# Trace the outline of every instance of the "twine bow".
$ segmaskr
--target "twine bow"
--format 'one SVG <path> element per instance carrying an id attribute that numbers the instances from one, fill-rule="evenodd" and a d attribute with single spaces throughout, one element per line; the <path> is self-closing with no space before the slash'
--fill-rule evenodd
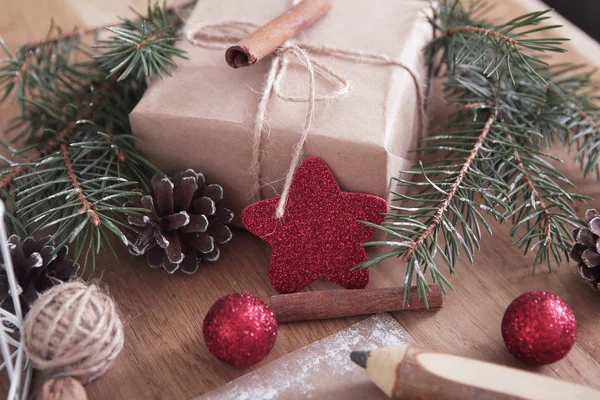
<path id="1" fill-rule="evenodd" d="M 260 149 L 263 138 L 268 105 L 273 95 L 290 102 L 304 102 L 308 104 L 307 112 L 300 139 L 293 148 L 292 159 L 285 178 L 284 186 L 276 211 L 276 218 L 283 217 L 290 188 L 295 171 L 302 159 L 303 148 L 308 136 L 314 113 L 316 102 L 342 98 L 348 93 L 349 84 L 347 80 L 316 60 L 311 55 L 327 56 L 359 63 L 368 64 L 398 66 L 407 71 L 415 84 L 418 113 L 420 137 L 424 137 L 425 125 L 425 106 L 423 89 L 416 73 L 406 65 L 385 55 L 320 46 L 288 40 L 285 44 L 274 51 L 271 62 L 260 97 L 252 131 L 252 158 L 250 170 L 255 182 L 252 194 L 260 200 L 260 171 L 262 162 Z M 249 33 L 258 28 L 257 24 L 241 21 L 229 21 L 218 24 L 193 26 L 185 32 L 186 39 L 192 44 L 198 47 L 223 50 L 242 39 Z M 308 97 L 300 97 L 285 95 L 280 88 L 282 78 L 293 58 L 304 67 L 308 75 Z M 325 94 L 317 96 L 315 75 L 320 75 L 334 87 Z"/>

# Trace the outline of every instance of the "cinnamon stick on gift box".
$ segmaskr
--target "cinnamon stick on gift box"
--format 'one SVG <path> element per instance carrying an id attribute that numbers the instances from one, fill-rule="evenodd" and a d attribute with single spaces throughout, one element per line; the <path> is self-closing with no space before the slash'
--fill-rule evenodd
<path id="1" fill-rule="evenodd" d="M 270 54 L 276 49 L 310 25 L 325 15 L 332 7 L 331 0 L 303 0 L 295 6 L 289 9 L 284 13 L 234 45 L 227 49 L 225 57 L 228 64 L 234 68 L 238 68 L 252 65 L 264 57 Z"/>
<path id="2" fill-rule="evenodd" d="M 340 290 L 305 292 L 271 296 L 271 308 L 279 323 L 288 322 L 346 317 L 384 312 L 406 310 L 404 311 L 427 310 L 423 298 L 417 299 L 417 286 L 411 288 L 411 295 L 407 306 L 403 308 L 403 287 L 378 289 Z M 443 295 L 439 285 L 430 285 L 430 291 L 427 295 L 429 310 L 434 311 L 442 307 Z"/>

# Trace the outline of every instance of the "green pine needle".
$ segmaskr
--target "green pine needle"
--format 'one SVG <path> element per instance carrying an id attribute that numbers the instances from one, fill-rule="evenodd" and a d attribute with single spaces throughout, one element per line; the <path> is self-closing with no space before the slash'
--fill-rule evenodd
<path id="1" fill-rule="evenodd" d="M 451 287 L 441 268 L 440 262 L 450 274 L 454 274 L 458 257 L 462 252 L 472 264 L 484 230 L 492 234 L 487 218 L 512 224 L 509 234 L 515 238 L 513 245 L 526 253 L 533 252 L 535 256 L 532 272 L 541 264 L 546 264 L 548 269 L 567 260 L 571 244 L 570 229 L 581 222 L 574 211 L 574 205 L 588 198 L 573 192 L 572 183 L 557 170 L 555 164 L 562 161 L 547 153 L 547 147 L 557 142 L 569 145 L 575 158 L 581 165 L 584 173 L 597 172 L 600 161 L 600 127 L 597 123 L 596 97 L 591 92 L 591 73 L 581 71 L 581 66 L 561 65 L 551 67 L 539 56 L 545 52 L 565 52 L 561 45 L 567 39 L 531 37 L 534 33 L 555 29 L 557 25 L 543 26 L 550 10 L 529 13 L 497 26 L 474 18 L 482 9 L 482 2 L 474 2 L 467 8 L 456 0 L 446 0 L 433 10 L 430 22 L 437 31 L 436 36 L 426 48 L 429 64 L 437 76 L 443 77 L 445 101 L 458 107 L 444 134 L 425 139 L 418 150 L 429 157 L 410 170 L 401 172 L 390 212 L 383 223 L 375 227 L 388 235 L 388 240 L 368 243 L 367 246 L 385 246 L 389 251 L 358 266 L 372 267 L 388 258 L 397 257 L 407 264 L 404 285 L 404 302 L 409 299 L 411 283 L 415 280 L 419 297 L 426 297 L 428 282 L 438 283 L 444 291 Z"/>
<path id="2" fill-rule="evenodd" d="M 19 151 L 8 146 L 11 156 L 0 167 L 0 192 L 7 207 L 7 220 L 10 231 L 23 236 L 49 232 L 58 246 L 72 244 L 76 260 L 80 257 L 91 258 L 93 266 L 97 252 L 108 250 L 114 253 L 111 237 L 115 236 L 125 244 L 130 227 L 126 222 L 126 215 L 144 211 L 124 205 L 129 198 L 140 195 L 139 189 L 147 189 L 148 176 L 157 170 L 135 148 L 128 115 L 142 97 L 149 78 L 168 74 L 175 65 L 172 57 L 183 57 L 183 52 L 173 46 L 179 40 L 176 32 L 182 22 L 178 14 L 158 5 L 148 7 L 148 14 L 136 20 L 122 19 L 120 24 L 107 29 L 115 35 L 107 40 L 100 40 L 91 48 L 85 44 L 79 31 L 67 35 L 53 25 L 48 40 L 22 46 L 12 54 L 0 38 L 0 44 L 7 56 L 0 61 L 0 100 L 18 103 L 21 112 L 8 129 L 13 142 L 26 144 Z"/>
<path id="3" fill-rule="evenodd" d="M 130 75 L 138 79 L 159 75 L 162 79 L 164 73 L 171 77 L 171 69 L 177 67 L 172 57 L 186 58 L 183 51 L 173 46 L 179 39 L 174 19 L 178 19 L 177 15 L 172 16 L 168 13 L 165 4 L 161 8 L 157 3 L 153 7 L 148 6 L 148 16 L 138 21 L 134 21 L 127 19 L 121 19 L 121 25 L 106 28 L 114 34 L 109 40 L 98 40 L 94 48 L 101 49 L 107 49 L 107 51 L 95 57 L 102 69 L 109 71 L 107 79 L 118 73 L 118 82 L 127 79 Z"/>

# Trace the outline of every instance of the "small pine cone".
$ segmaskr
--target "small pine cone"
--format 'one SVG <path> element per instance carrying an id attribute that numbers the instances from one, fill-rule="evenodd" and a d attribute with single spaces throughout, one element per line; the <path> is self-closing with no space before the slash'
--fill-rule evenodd
<path id="1" fill-rule="evenodd" d="M 68 247 L 64 246 L 57 251 L 50 237 L 46 237 L 39 240 L 29 237 L 22 240 L 16 235 L 11 235 L 8 240 L 8 245 L 17 282 L 22 310 L 24 314 L 28 312 L 31 306 L 43 292 L 54 286 L 71 280 L 75 278 L 80 266 L 72 260 L 67 259 Z M 14 306 L 11 298 L 9 286 L 4 263 L 0 271 L 0 307 L 14 313 Z"/>
<path id="2" fill-rule="evenodd" d="M 586 212 L 587 227 L 583 227 L 573 230 L 573 237 L 576 242 L 570 253 L 571 259 L 577 262 L 578 269 L 580 275 L 590 286 L 596 290 L 600 290 L 599 286 L 600 282 L 600 215 L 595 209 L 591 209 Z"/>
<path id="3" fill-rule="evenodd" d="M 142 215 L 128 215 L 129 224 L 142 229 L 131 250 L 132 254 L 140 255 L 145 254 L 150 268 L 163 267 L 170 275 L 179 269 L 184 273 L 191 274 L 196 272 L 201 262 L 217 261 L 220 254 L 218 244 L 225 244 L 231 240 L 233 234 L 227 225 L 233 220 L 233 212 L 219 205 L 223 197 L 223 188 L 216 184 L 206 185 L 204 175 L 188 169 L 170 178 L 163 174 L 156 174 L 151 181 L 153 193 L 134 200 L 131 205 L 150 210 Z"/>

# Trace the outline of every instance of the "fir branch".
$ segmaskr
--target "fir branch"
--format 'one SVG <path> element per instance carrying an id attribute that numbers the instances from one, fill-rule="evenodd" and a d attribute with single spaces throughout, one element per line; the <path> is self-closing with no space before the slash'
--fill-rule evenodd
<path id="1" fill-rule="evenodd" d="M 108 135 L 104 139 L 111 147 L 115 156 L 119 162 L 123 163 L 127 161 L 127 157 L 126 152 L 122 150 L 119 146 L 114 143 Z M 107 130 L 110 134 L 115 135 L 114 124 L 110 121 L 107 126 Z"/>
<path id="2" fill-rule="evenodd" d="M 511 182 L 511 190 L 508 195 L 511 200 L 513 226 L 509 233 L 514 236 L 524 227 L 524 232 L 518 240 L 512 244 L 524 250 L 525 255 L 530 250 L 537 250 L 532 269 L 533 274 L 538 264 L 546 263 L 549 272 L 552 268 L 551 257 L 558 266 L 563 260 L 567 260 L 570 247 L 570 230 L 581 222 L 572 207 L 575 202 L 584 201 L 589 198 L 562 189 L 557 181 L 569 186 L 573 186 L 571 182 L 547 163 L 543 162 L 539 155 L 533 154 L 526 148 L 519 150 L 516 145 L 514 153 L 514 160 L 508 159 L 508 165 L 515 166 L 507 169 L 508 173 L 505 179 Z M 512 137 L 507 133 L 508 138 L 512 143 Z"/>
<path id="3" fill-rule="evenodd" d="M 557 27 L 541 25 L 549 10 L 526 14 L 500 25 L 493 25 L 472 17 L 482 4 L 475 1 L 470 8 L 455 0 L 447 0 L 434 9 L 430 23 L 441 34 L 426 47 L 429 62 L 436 74 L 444 77 L 445 102 L 458 106 L 446 133 L 425 139 L 416 151 L 433 156 L 431 161 L 421 161 L 413 169 L 401 172 L 417 179 L 396 179 L 398 187 L 409 194 L 397 193 L 384 222 L 376 228 L 390 235 L 387 241 L 366 243 L 367 246 L 387 246 L 389 251 L 363 263 L 358 267 L 371 267 L 390 257 L 398 257 L 407 264 L 404 286 L 404 301 L 408 301 L 411 282 L 416 279 L 419 298 L 427 295 L 426 271 L 443 288 L 451 286 L 438 267 L 439 257 L 454 275 L 460 247 L 472 264 L 474 251 L 479 248 L 482 226 L 491 234 L 491 227 L 486 220 L 486 214 L 499 221 L 511 220 L 510 236 L 519 236 L 513 244 L 525 252 L 536 251 L 532 272 L 539 263 L 547 263 L 550 270 L 552 259 L 558 264 L 567 259 L 570 243 L 570 228 L 579 222 L 572 205 L 587 198 L 564 188 L 573 185 L 551 162 L 561 161 L 543 150 L 557 141 L 576 148 L 574 158 L 581 162 L 585 173 L 600 165 L 600 130 L 596 121 L 595 95 L 590 94 L 590 73 L 567 75 L 570 66 L 550 67 L 536 54 L 542 52 L 563 52 L 563 38 L 532 38 L 531 34 Z"/>
<path id="4" fill-rule="evenodd" d="M 474 110 L 476 109 L 489 107 L 488 106 L 485 102 L 476 102 L 472 103 L 464 104 L 462 108 L 463 108 L 464 111 Z"/>
<path id="5" fill-rule="evenodd" d="M 525 166 L 522 161 L 518 150 L 515 150 L 514 155 L 518 170 L 523 174 L 523 178 L 531 191 L 532 195 L 531 196 L 532 200 L 537 203 L 541 210 L 543 215 L 544 223 L 544 246 L 549 246 L 551 238 L 551 225 L 552 227 L 551 216 L 549 210 L 539 191 L 534 184 L 531 177 L 527 173 Z M 512 142 L 512 137 L 507 133 L 507 139 Z"/>
<path id="6" fill-rule="evenodd" d="M 600 125 L 599 125 L 584 111 L 574 103 L 570 103 L 580 117 L 592 127 L 596 133 L 600 134 Z"/>
<path id="7" fill-rule="evenodd" d="M 5 173 L 0 181 L 0 190 L 8 189 L 13 180 L 17 178 L 27 171 L 27 167 L 19 166 Z M 35 156 L 26 160 L 26 163 L 31 163 L 32 159 L 41 156 L 41 152 L 38 151 Z"/>
<path id="8" fill-rule="evenodd" d="M 115 79 L 105 81 L 100 84 L 93 84 L 93 90 L 85 94 L 79 104 L 81 107 L 74 119 L 67 113 L 61 116 L 58 123 L 66 126 L 61 130 L 57 138 L 48 136 L 39 141 L 38 147 L 31 156 L 27 158 L 27 162 L 29 163 L 59 149 L 64 144 L 66 144 L 80 121 L 90 116 L 91 111 L 94 98 L 97 93 L 101 93 L 108 92 L 114 88 Z M 13 180 L 25 173 L 27 169 L 21 166 L 14 168 L 6 174 L 0 182 L 0 190 L 7 188 Z M 55 108 L 60 109 L 64 107 L 59 104 Z M 91 98 L 90 94 L 95 94 Z"/>
<path id="9" fill-rule="evenodd" d="M 565 241 L 565 237 L 570 237 L 565 225 L 573 224 L 578 218 L 569 203 L 585 200 L 585 197 L 566 191 L 560 187 L 560 184 L 574 186 L 550 164 L 540 158 L 549 156 L 536 151 L 535 146 L 515 150 L 514 161 L 506 160 L 515 166 L 516 178 L 511 187 L 517 187 L 521 193 L 522 205 L 515 199 L 513 205 L 513 214 L 521 213 L 519 217 L 513 219 L 514 225 L 511 231 L 511 236 L 525 220 L 528 232 L 521 240 L 515 243 L 527 251 L 531 242 L 531 238 L 541 238 L 531 249 L 542 243 L 536 256 L 533 271 L 539 262 L 549 261 L 548 250 L 552 250 L 557 263 L 562 262 L 561 251 L 565 256 L 569 246 Z M 539 107 L 535 115 L 539 116 L 543 113 Z M 559 208 L 558 213 L 551 212 L 555 208 Z M 536 221 L 531 228 L 531 221 Z M 524 181 L 523 186 L 518 180 Z M 547 268 L 551 268 L 550 262 Z"/>
<path id="10" fill-rule="evenodd" d="M 90 221 L 93 226 L 97 226 L 101 224 L 100 218 L 99 218 L 96 207 L 88 200 L 82 188 L 73 165 L 72 159 L 69 153 L 68 147 L 65 141 L 61 139 L 60 144 L 60 151 L 72 186 L 77 193 L 77 197 L 83 206 L 79 209 L 79 213 L 89 214 Z"/>
<path id="11" fill-rule="evenodd" d="M 116 26 L 116 23 L 110 23 L 83 29 L 77 28 L 69 32 L 63 32 L 52 36 L 53 29 L 53 25 L 52 25 L 46 38 L 39 41 L 25 44 L 23 48 L 27 50 L 35 50 L 42 47 L 68 41 L 72 39 L 77 39 L 94 34 L 111 27 Z M 191 0 L 172 7 L 168 7 L 164 3 L 161 9 L 166 11 L 166 13 L 172 15 L 170 23 L 173 27 L 177 27 L 183 20 L 181 13 L 181 11 L 194 5 L 197 0 Z M 140 19 L 148 18 L 131 9 Z"/>
<path id="12" fill-rule="evenodd" d="M 90 58 L 96 50 L 90 48 L 81 40 L 84 35 L 97 32 L 99 27 L 65 33 L 53 26 L 50 33 L 59 32 L 39 42 L 23 45 L 12 54 L 0 40 L 8 57 L 0 61 L 0 89 L 4 100 L 11 98 L 20 105 L 21 114 L 9 128 L 17 142 L 25 142 L 25 148 L 11 151 L 12 155 L 0 169 L 0 194 L 10 210 L 6 217 L 14 233 L 27 234 L 50 230 L 59 248 L 74 241 L 75 260 L 84 253 L 91 255 L 93 264 L 98 251 L 113 249 L 109 237 L 112 233 L 127 243 L 125 232 L 131 228 L 124 221 L 127 214 L 135 214 L 140 211 L 123 205 L 128 198 L 139 195 L 138 187 L 146 190 L 149 173 L 157 170 L 135 148 L 128 116 L 143 94 L 149 77 L 160 76 L 160 71 L 152 69 L 146 74 L 131 74 L 127 71 L 143 69 L 143 59 L 138 59 L 123 68 L 107 69 L 104 58 Z M 150 34 L 138 50 L 151 59 L 160 59 L 172 66 L 172 57 L 182 55 L 174 46 L 175 40 L 160 41 L 175 34 L 181 23 L 180 13 L 156 6 L 149 8 L 149 16 L 140 16 L 140 22 L 122 18 L 120 25 L 111 25 L 110 29 L 122 30 L 132 28 L 162 29 L 159 38 Z"/>
<path id="13" fill-rule="evenodd" d="M 489 114 L 487 119 L 469 154 L 462 165 L 462 166 L 443 201 L 436 211 L 433 219 L 426 228 L 416 239 L 402 256 L 404 261 L 408 261 L 427 238 L 431 236 L 436 229 L 438 229 L 441 223 L 464 180 L 475 158 L 478 154 L 485 141 L 488 134 L 492 126 L 496 119 L 497 112 L 494 108 Z"/>
<path id="14" fill-rule="evenodd" d="M 498 32 L 492 29 L 487 29 L 482 27 L 470 26 L 457 26 L 446 30 L 446 36 L 452 36 L 461 33 L 475 33 L 495 38 L 505 42 L 512 46 L 515 46 L 519 44 L 517 40 L 513 38 Z"/>
<path id="15" fill-rule="evenodd" d="M 428 18 L 434 28 L 442 33 L 439 37 L 431 41 L 426 50 L 430 55 L 444 52 L 444 63 L 451 72 L 455 67 L 466 64 L 479 66 L 485 74 L 493 75 L 503 69 L 507 71 L 513 82 L 516 82 L 512 71 L 516 68 L 533 79 L 543 82 L 544 78 L 537 70 L 546 63 L 534 56 L 523 51 L 523 49 L 538 52 L 548 51 L 557 52 L 567 51 L 560 44 L 567 38 L 532 38 L 529 34 L 556 28 L 558 25 L 539 25 L 549 17 L 548 13 L 552 10 L 546 10 L 529 13 L 500 25 L 492 25 L 483 21 L 473 21 L 472 15 L 481 2 L 473 2 L 470 9 L 464 8 L 458 1 L 443 1 L 435 12 L 437 19 Z M 439 73 L 440 64 L 434 70 Z M 434 58 L 430 57 L 430 62 L 434 64 Z"/>
<path id="16" fill-rule="evenodd" d="M 183 51 L 172 46 L 180 39 L 177 33 L 177 25 L 180 21 L 179 13 L 169 14 L 166 6 L 160 7 L 156 4 L 153 8 L 149 3 L 147 16 L 139 21 L 123 19 L 120 26 L 105 28 L 114 34 L 109 40 L 99 40 L 94 47 L 108 51 L 96 57 L 101 67 L 109 71 L 108 77 L 118 73 L 120 75 L 118 81 L 125 80 L 130 74 L 138 78 L 156 75 L 163 77 L 163 72 L 170 76 L 172 68 L 177 66 L 171 57 L 186 58 Z"/>
<path id="17" fill-rule="evenodd" d="M 565 137 L 570 137 L 569 146 L 578 148 L 574 155 L 574 159 L 580 162 L 584 172 L 584 176 L 595 171 L 597 179 L 600 179 L 600 126 L 590 115 L 592 111 L 585 111 L 575 103 L 569 103 L 575 111 L 580 121 L 575 118 L 570 119 L 575 122 L 567 130 Z"/>

